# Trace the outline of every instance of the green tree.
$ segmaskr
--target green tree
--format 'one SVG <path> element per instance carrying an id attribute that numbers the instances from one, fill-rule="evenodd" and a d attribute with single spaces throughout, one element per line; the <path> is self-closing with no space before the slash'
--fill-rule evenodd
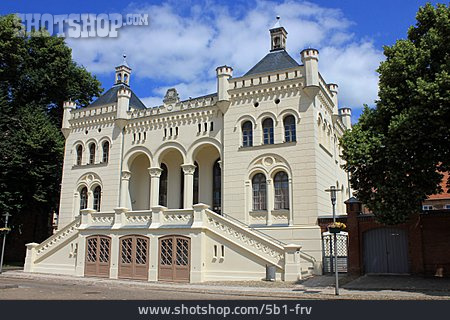
<path id="1" fill-rule="evenodd" d="M 379 221 L 388 224 L 403 223 L 410 215 L 420 211 L 422 202 L 429 195 L 442 192 L 440 185 L 442 178 L 441 172 L 449 171 L 450 156 L 450 11 L 448 6 L 439 3 L 436 7 L 428 4 L 420 8 L 416 16 L 417 24 L 409 28 L 407 40 L 399 40 L 392 46 L 384 46 L 385 61 L 380 64 L 379 98 L 374 109 L 366 107 L 352 131 L 346 132 L 341 141 L 343 149 L 343 156 L 346 161 L 345 169 L 350 172 L 352 185 L 357 193 L 357 197 L 373 211 Z"/>
<path id="2" fill-rule="evenodd" d="M 49 235 L 49 219 L 52 212 L 58 209 L 64 145 L 64 138 L 60 130 L 62 118 L 62 105 L 64 101 L 70 99 L 82 106 L 87 104 L 102 91 L 98 80 L 83 68 L 77 65 L 71 58 L 71 49 L 65 44 L 64 39 L 48 35 L 44 32 L 39 36 L 34 32 L 30 34 L 20 34 L 20 25 L 17 17 L 13 15 L 0 16 L 0 173 L 0 213 L 8 212 L 12 214 L 11 221 L 13 229 L 10 236 L 9 247 L 14 246 L 14 250 L 6 251 L 9 255 L 18 249 L 22 258 L 25 252 L 24 243 L 35 241 L 40 242 Z"/>

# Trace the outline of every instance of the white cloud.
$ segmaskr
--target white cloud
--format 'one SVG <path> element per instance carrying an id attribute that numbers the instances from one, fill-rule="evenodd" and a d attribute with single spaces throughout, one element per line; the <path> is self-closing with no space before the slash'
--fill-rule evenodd
<path id="1" fill-rule="evenodd" d="M 364 103 L 372 103 L 377 94 L 378 86 L 375 70 L 382 58 L 382 54 L 368 40 L 355 39 L 352 29 L 353 23 L 346 18 L 341 10 L 327 8 L 305 1 L 285 1 L 281 3 L 259 0 L 244 6 L 229 7 L 219 6 L 207 1 L 188 8 L 181 8 L 175 3 L 168 3 L 160 5 L 133 4 L 123 9 L 125 13 L 133 12 L 148 13 L 150 26 L 126 27 L 119 30 L 119 38 L 99 39 L 68 39 L 68 44 L 72 47 L 74 59 L 95 74 L 110 74 L 115 66 L 119 63 L 122 52 L 127 52 L 129 64 L 133 67 L 133 77 L 140 81 L 150 80 L 162 84 L 149 90 L 148 95 L 140 94 L 149 106 L 161 104 L 161 99 L 168 87 L 176 87 L 182 99 L 215 92 L 215 67 L 225 64 L 233 66 L 235 76 L 242 75 L 261 59 L 269 50 L 269 29 L 273 23 L 276 15 L 282 15 L 282 23 L 288 32 L 288 51 L 299 62 L 299 53 L 303 48 L 311 46 L 320 50 L 319 68 L 326 81 L 337 83 L 340 89 L 340 104 L 358 108 Z"/>

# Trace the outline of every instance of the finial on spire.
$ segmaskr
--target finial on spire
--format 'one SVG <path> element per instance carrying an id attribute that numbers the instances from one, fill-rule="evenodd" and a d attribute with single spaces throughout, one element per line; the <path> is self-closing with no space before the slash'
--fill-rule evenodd
<path id="1" fill-rule="evenodd" d="M 128 65 L 126 60 L 127 56 L 125 52 L 124 52 L 122 56 L 123 56 L 123 60 L 122 65 L 127 66 L 125 67 L 129 67 L 129 65 Z"/>
<path id="2" fill-rule="evenodd" d="M 273 29 L 280 28 L 282 27 L 281 24 L 280 20 L 281 18 L 278 14 L 276 17 L 276 22 L 272 28 Z"/>

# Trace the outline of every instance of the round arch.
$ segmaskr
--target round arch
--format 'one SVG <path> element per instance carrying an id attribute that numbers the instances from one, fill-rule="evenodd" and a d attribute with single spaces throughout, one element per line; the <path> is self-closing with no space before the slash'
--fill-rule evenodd
<path id="1" fill-rule="evenodd" d="M 222 153 L 221 151 L 222 147 L 219 141 L 213 138 L 208 137 L 205 137 L 198 139 L 195 143 L 190 146 L 187 152 L 186 160 L 190 163 L 194 163 L 196 156 L 201 149 L 208 146 L 211 146 L 216 149 L 218 153 L 220 158 L 222 159 Z"/>
<path id="2" fill-rule="evenodd" d="M 286 116 L 291 115 L 295 117 L 296 123 L 299 123 L 301 119 L 301 117 L 297 110 L 290 108 L 282 110 L 279 114 L 279 118 L 280 118 L 282 122 Z"/>
<path id="3" fill-rule="evenodd" d="M 88 172 L 88 173 L 83 174 L 78 180 L 76 184 L 76 190 L 78 191 L 83 187 L 87 187 L 88 190 L 92 191 L 95 186 L 99 186 L 103 189 L 103 184 L 101 179 L 96 173 L 92 172 Z"/>
<path id="4" fill-rule="evenodd" d="M 235 124 L 235 129 L 242 126 L 244 122 L 249 121 L 253 124 L 253 129 L 256 128 L 257 120 L 251 115 L 241 115 L 237 120 Z"/>
<path id="5" fill-rule="evenodd" d="M 255 165 L 248 173 L 248 180 L 250 180 L 251 181 L 256 174 L 261 173 L 267 178 L 265 179 L 270 179 L 269 173 L 263 166 Z"/>
<path id="6" fill-rule="evenodd" d="M 85 148 L 85 143 L 81 140 L 77 140 L 71 145 L 74 147 L 78 147 L 76 146 L 81 145 L 83 149 L 84 152 Z"/>
<path id="7" fill-rule="evenodd" d="M 153 158 L 151 152 L 145 147 L 141 146 L 137 146 L 132 148 L 125 154 L 124 158 L 123 163 L 126 164 L 126 170 L 130 170 L 131 165 L 134 159 L 140 155 L 144 154 L 148 159 L 151 167 L 152 166 L 153 160 Z"/>
<path id="8" fill-rule="evenodd" d="M 278 126 L 278 119 L 275 113 L 271 111 L 265 111 L 258 116 L 257 120 L 262 123 L 266 118 L 271 118 L 274 122 L 275 127 L 277 124 Z"/>
<path id="9" fill-rule="evenodd" d="M 90 138 L 86 141 L 85 145 L 88 146 L 92 143 L 95 143 L 96 147 L 98 146 L 98 141 L 94 138 Z"/>
<path id="10" fill-rule="evenodd" d="M 181 155 L 183 160 L 183 163 L 186 163 L 186 154 L 187 154 L 186 150 L 180 143 L 173 141 L 169 142 L 167 142 L 163 144 L 156 150 L 154 158 L 157 163 L 159 167 L 160 164 L 162 159 L 166 153 L 173 150 L 177 150 Z"/>

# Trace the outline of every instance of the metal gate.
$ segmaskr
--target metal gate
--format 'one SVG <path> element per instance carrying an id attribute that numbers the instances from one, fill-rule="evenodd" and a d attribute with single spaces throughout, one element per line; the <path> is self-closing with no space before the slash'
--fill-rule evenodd
<path id="1" fill-rule="evenodd" d="M 322 235 L 323 257 L 323 273 L 334 273 L 334 234 L 325 231 Z M 348 261 L 347 257 L 348 253 L 348 232 L 341 232 L 336 234 L 337 238 L 337 264 L 338 272 L 347 272 L 348 267 L 347 265 Z"/>
<path id="2" fill-rule="evenodd" d="M 137 279 L 148 280 L 149 252 L 149 238 L 142 236 L 133 235 L 131 236 L 125 236 L 120 238 L 119 272 L 118 274 L 119 278 Z"/>
<path id="3" fill-rule="evenodd" d="M 394 228 L 379 228 L 371 230 L 365 232 L 363 236 L 364 268 L 365 273 L 392 274 L 400 274 L 409 272 L 408 259 L 408 247 L 407 234 L 405 230 Z"/>
<path id="4" fill-rule="evenodd" d="M 110 271 L 110 253 L 111 241 L 110 237 L 98 235 L 94 236 L 91 236 L 86 239 L 86 248 L 85 271 L 85 276 L 89 276 L 104 277 L 108 278 Z"/>
<path id="5" fill-rule="evenodd" d="M 159 272 L 158 279 L 161 281 L 172 281 L 189 282 L 190 278 L 190 239 L 182 236 L 167 236 L 159 239 Z"/>

